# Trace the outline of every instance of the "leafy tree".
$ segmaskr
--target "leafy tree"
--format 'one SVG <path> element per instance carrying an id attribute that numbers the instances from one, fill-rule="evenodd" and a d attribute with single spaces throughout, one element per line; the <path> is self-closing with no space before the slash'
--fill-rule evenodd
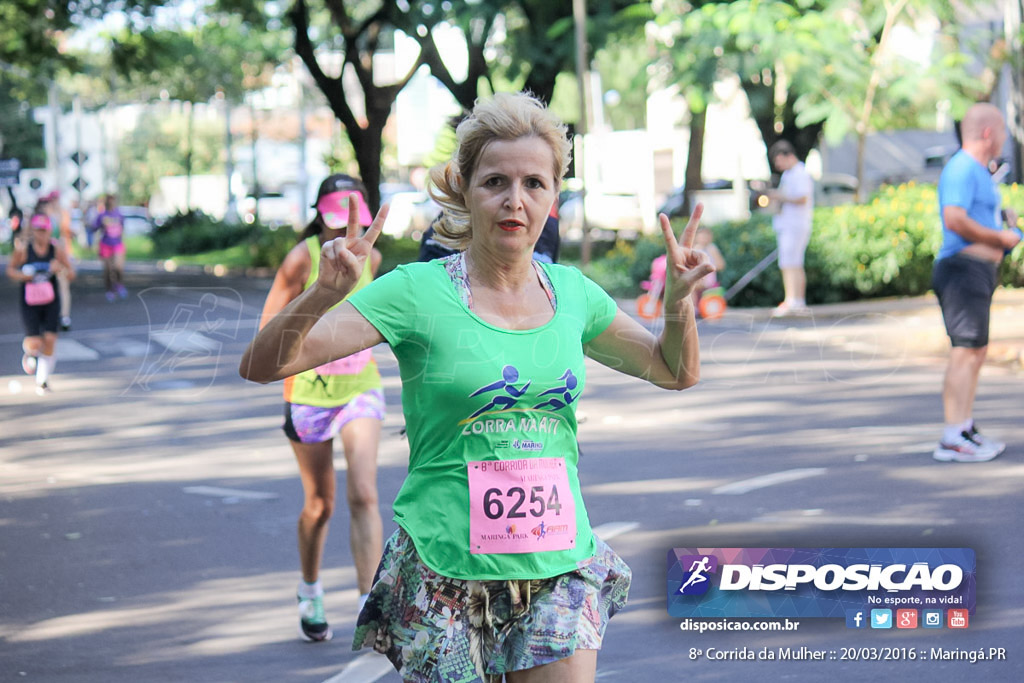
<path id="1" fill-rule="evenodd" d="M 408 71 L 395 82 L 382 85 L 378 83 L 374 58 L 379 49 L 392 45 L 394 28 L 407 24 L 397 3 L 345 2 L 341 0 L 330 0 L 324 3 L 331 19 L 313 24 L 313 14 L 306 0 L 295 0 L 288 12 L 295 34 L 295 51 L 304 63 L 335 114 L 344 126 L 352 144 L 362 179 L 367 189 L 370 208 L 376 210 L 380 202 L 379 186 L 381 181 L 382 134 L 397 96 L 423 63 L 421 54 Z M 344 79 L 346 71 L 351 71 L 357 79 L 364 106 L 361 118 L 352 108 Z M 329 48 L 336 48 L 342 55 L 342 69 L 338 76 L 329 75 L 319 60 L 330 58 Z M 323 47 L 319 53 L 314 41 L 318 37 Z"/>
<path id="2" fill-rule="evenodd" d="M 857 200 L 864 182 L 866 141 L 868 134 L 877 130 L 901 127 L 916 127 L 933 122 L 938 101 L 953 98 L 960 109 L 967 104 L 948 83 L 964 82 L 964 70 L 955 68 L 959 58 L 946 62 L 946 68 L 937 72 L 900 53 L 894 46 L 896 32 L 901 24 L 911 30 L 915 18 L 925 12 L 948 21 L 953 17 L 953 9 L 943 0 L 862 0 L 858 6 L 844 7 L 842 3 L 832 2 L 821 13 L 806 14 L 793 21 L 792 41 L 801 49 L 789 56 L 788 68 L 803 75 L 804 90 L 793 105 L 800 122 L 807 124 L 822 122 L 827 139 L 836 142 L 852 132 L 857 140 Z"/>
<path id="3" fill-rule="evenodd" d="M 54 77 L 59 65 L 67 63 L 68 59 L 61 51 L 61 39 L 73 26 L 73 18 L 78 6 L 70 0 L 5 0 L 0 6 L 0 62 L 22 68 L 38 76 Z M 102 12 L 102 7 L 105 3 L 99 0 L 90 12 L 95 16 Z"/>
<path id="4" fill-rule="evenodd" d="M 41 127 L 32 120 L 30 107 L 45 104 L 49 85 L 61 67 L 74 62 L 61 51 L 61 39 L 72 26 L 72 10 L 70 0 L 5 0 L 0 6 L 0 142 L 0 155 L 18 157 L 24 167 L 41 166 L 46 163 Z"/>
<path id="5" fill-rule="evenodd" d="M 187 130 L 189 117 L 170 103 L 152 107 L 140 118 L 135 129 L 125 137 L 118 151 L 119 163 L 118 188 L 124 204 L 140 204 L 147 201 L 159 185 L 159 178 L 167 176 L 188 175 L 190 165 L 192 173 L 205 174 L 219 171 L 224 142 L 221 126 L 212 122 L 201 122 L 193 132 L 193 150 L 189 154 Z"/>
<path id="6" fill-rule="evenodd" d="M 465 111 L 471 109 L 484 83 L 491 93 L 499 80 L 511 83 L 517 89 L 529 90 L 546 102 L 551 101 L 559 74 L 575 72 L 575 44 L 572 5 L 571 0 L 451 0 L 441 5 L 443 11 L 435 11 L 433 3 L 419 3 L 419 13 L 410 12 L 405 17 L 404 30 L 418 40 L 423 51 L 421 57 L 432 73 L 452 94 Z M 587 4 L 587 38 L 591 49 L 601 46 L 612 37 L 640 33 L 645 22 L 653 16 L 649 0 L 591 0 Z M 461 81 L 456 81 L 445 64 L 436 45 L 433 29 L 441 22 L 457 27 L 464 36 L 466 47 L 467 76 Z"/>
<path id="7" fill-rule="evenodd" d="M 29 100 L 19 93 L 24 92 L 24 82 L 7 74 L 0 73 L 0 156 L 18 158 L 23 168 L 39 167 L 45 165 L 45 152 L 41 124 L 37 124 L 32 117 L 32 110 Z"/>
<path id="8" fill-rule="evenodd" d="M 793 143 L 799 157 L 803 159 L 819 140 L 822 122 L 805 123 L 797 120 L 795 103 L 802 86 L 795 74 L 790 74 L 785 67 L 785 59 L 796 50 L 790 34 L 792 23 L 804 13 L 814 14 L 820 7 L 816 0 L 793 0 L 789 2 L 774 0 L 737 0 L 733 3 L 696 0 L 663 0 L 656 22 L 658 27 L 656 37 L 660 47 L 659 63 L 666 84 L 676 84 L 687 99 L 691 112 L 691 136 L 686 178 L 687 187 L 701 188 L 700 170 L 704 121 L 707 106 L 713 97 L 713 85 L 725 74 L 736 74 L 747 97 L 753 118 L 767 147 L 782 137 Z"/>
<path id="9" fill-rule="evenodd" d="M 642 35 L 614 36 L 593 56 L 594 69 L 601 74 L 603 87 L 607 93 L 615 93 L 611 101 L 606 97 L 605 112 L 613 130 L 630 130 L 643 128 L 645 124 L 649 81 L 648 66 L 651 60 L 650 51 Z"/>
<path id="10" fill-rule="evenodd" d="M 195 25 L 175 30 L 145 27 L 140 30 L 126 29 L 113 38 L 112 62 L 121 80 L 119 87 L 127 89 L 138 99 L 171 99 L 188 103 L 185 132 L 184 175 L 191 177 L 194 171 L 194 104 L 208 102 L 216 96 L 225 97 L 229 102 L 240 100 L 246 91 L 268 83 L 272 67 L 286 50 L 280 34 L 268 29 L 266 18 L 254 11 L 250 13 L 251 22 L 244 21 L 243 15 L 212 14 L 195 18 Z"/>
<path id="11" fill-rule="evenodd" d="M 863 142 L 869 132 L 897 127 L 919 127 L 934 118 L 936 103 L 947 99 L 961 112 L 966 101 L 978 95 L 964 66 L 967 59 L 950 41 L 940 42 L 938 53 L 932 56 L 937 68 L 925 68 L 893 49 L 893 35 L 900 24 L 910 27 L 921 17 L 931 16 L 951 27 L 954 15 L 948 0 L 861 0 L 852 4 L 846 0 L 737 0 L 733 2 L 665 1 L 659 19 L 662 46 L 669 49 L 681 87 L 706 94 L 719 73 L 732 72 L 739 76 L 766 147 L 782 137 L 793 143 L 801 159 L 817 144 L 823 131 L 832 141 L 852 132 L 860 138 L 859 177 L 863 182 Z M 680 61 L 687 60 L 696 68 L 696 75 L 688 75 Z"/>

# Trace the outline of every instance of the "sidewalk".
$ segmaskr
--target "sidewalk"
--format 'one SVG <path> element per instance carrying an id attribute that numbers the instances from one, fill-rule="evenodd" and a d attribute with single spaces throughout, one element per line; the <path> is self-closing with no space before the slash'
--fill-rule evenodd
<path id="1" fill-rule="evenodd" d="M 836 319 L 867 314 L 885 316 L 889 324 L 879 324 L 879 333 L 884 337 L 890 334 L 899 336 L 907 350 L 919 356 L 931 356 L 946 359 L 949 352 L 949 341 L 946 335 L 938 302 L 933 293 L 922 296 L 893 299 L 880 299 L 812 307 L 816 319 Z M 991 310 L 990 339 L 986 363 L 1018 370 L 1024 369 L 1024 290 L 999 287 L 995 293 Z M 888 329 L 890 324 L 897 329 Z"/>
<path id="2" fill-rule="evenodd" d="M 864 351 L 896 355 L 910 354 L 922 358 L 931 358 L 944 362 L 949 352 L 949 345 L 936 297 L 931 293 L 923 296 L 879 299 L 811 306 L 811 315 L 773 318 L 771 308 L 729 308 L 721 321 L 700 321 L 701 333 L 711 333 L 718 324 L 770 326 L 782 330 L 790 328 L 803 335 L 827 336 L 830 343 L 840 343 L 849 348 L 861 347 Z M 991 311 L 990 340 L 986 364 L 1016 371 L 1024 370 L 1024 289 L 1009 289 L 1000 287 L 995 294 Z M 636 309 L 635 299 L 619 301 L 621 308 L 632 314 Z M 837 335 L 834 330 L 837 323 L 842 323 L 843 336 Z"/>

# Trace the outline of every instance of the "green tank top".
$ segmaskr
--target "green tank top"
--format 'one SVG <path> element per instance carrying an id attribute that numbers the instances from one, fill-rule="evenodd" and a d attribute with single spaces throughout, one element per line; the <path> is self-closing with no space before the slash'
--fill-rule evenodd
<path id="1" fill-rule="evenodd" d="M 616 304 L 601 288 L 571 267 L 543 264 L 559 303 L 550 322 L 533 330 L 506 330 L 482 320 L 464 304 L 441 260 L 400 266 L 353 296 L 350 303 L 386 338 L 398 361 L 402 382 L 402 402 L 410 448 L 409 472 L 394 503 L 394 519 L 410 536 L 424 565 L 445 576 L 470 580 L 540 579 L 569 572 L 593 555 L 596 546 L 579 486 L 575 406 L 586 385 L 583 345 L 605 330 L 616 314 Z M 547 473 L 554 462 L 565 477 L 557 480 Z M 511 483 L 495 483 L 494 474 L 513 475 Z"/>
<path id="2" fill-rule="evenodd" d="M 370 348 L 350 356 L 288 378 L 284 381 L 284 397 L 287 402 L 327 408 L 337 407 L 346 404 L 360 394 L 382 386 L 379 371 Z M 318 279 L 321 249 L 318 235 L 305 239 L 310 256 L 311 265 L 309 275 L 303 289 L 307 289 Z M 367 259 L 364 270 L 349 296 L 373 281 L 370 260 Z"/>

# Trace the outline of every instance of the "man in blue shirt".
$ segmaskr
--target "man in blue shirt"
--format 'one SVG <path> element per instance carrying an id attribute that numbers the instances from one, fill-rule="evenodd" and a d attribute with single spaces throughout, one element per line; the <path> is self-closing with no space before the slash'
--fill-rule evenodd
<path id="1" fill-rule="evenodd" d="M 943 243 L 934 265 L 932 283 L 939 300 L 947 333 L 952 345 L 942 391 L 945 424 L 943 436 L 932 455 L 938 461 L 981 462 L 993 459 L 1005 449 L 1004 444 L 981 435 L 973 421 L 972 412 L 980 371 L 987 352 L 991 300 L 998 281 L 998 269 L 1003 258 L 1021 239 L 1017 215 L 1013 210 L 1001 211 L 1001 197 L 987 167 L 999 154 L 1006 140 L 1005 120 L 999 110 L 990 103 L 977 103 L 968 110 L 961 123 L 962 148 L 948 162 L 940 178 L 938 192 L 943 232 Z M 1004 230 L 1002 224 L 1005 219 L 1011 229 Z"/>

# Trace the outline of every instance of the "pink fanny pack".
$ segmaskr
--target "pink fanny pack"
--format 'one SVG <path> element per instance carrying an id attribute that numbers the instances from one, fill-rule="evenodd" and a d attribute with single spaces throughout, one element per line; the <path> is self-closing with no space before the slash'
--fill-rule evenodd
<path id="1" fill-rule="evenodd" d="M 52 284 L 48 279 L 40 282 L 29 282 L 25 283 L 25 302 L 29 305 L 36 306 L 49 304 L 55 300 L 55 292 Z"/>

